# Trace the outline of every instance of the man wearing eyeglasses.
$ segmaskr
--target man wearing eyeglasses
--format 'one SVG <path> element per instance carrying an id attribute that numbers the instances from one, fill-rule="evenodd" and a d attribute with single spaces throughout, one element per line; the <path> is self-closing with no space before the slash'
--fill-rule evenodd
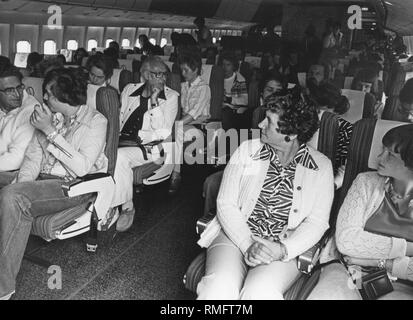
<path id="1" fill-rule="evenodd" d="M 114 177 L 116 184 L 115 194 L 112 206 L 116 207 L 122 204 L 122 213 L 118 219 L 117 226 L 117 231 L 126 231 L 132 224 L 135 212 L 133 204 L 133 168 L 152 162 L 162 161 L 157 145 L 149 148 L 148 144 L 155 141 L 166 139 L 171 133 L 178 109 L 178 93 L 166 86 L 167 67 L 159 57 L 149 56 L 143 63 L 141 69 L 141 76 L 145 82 L 137 84 L 130 84 L 126 86 L 121 95 L 120 128 L 121 132 L 116 167 Z"/>
<path id="2" fill-rule="evenodd" d="M 22 75 L 15 66 L 9 66 L 0 71 L 0 172 L 10 172 L 10 174 L 1 174 L 0 187 L 9 184 L 14 177 L 13 171 L 19 169 L 24 157 L 26 149 L 32 137 L 34 130 L 29 120 L 37 101 L 34 97 L 26 93 L 24 85 L 22 83 Z"/>

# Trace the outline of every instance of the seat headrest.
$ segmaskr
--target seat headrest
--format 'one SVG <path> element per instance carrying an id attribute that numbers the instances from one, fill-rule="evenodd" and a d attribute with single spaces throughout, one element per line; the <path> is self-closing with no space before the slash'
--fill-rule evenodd
<path id="1" fill-rule="evenodd" d="M 81 65 L 83 66 L 81 67 L 86 67 L 87 62 L 88 58 L 89 57 L 83 57 Z"/>
<path id="2" fill-rule="evenodd" d="M 168 61 L 164 61 L 164 62 L 168 67 L 170 70 L 171 71 L 172 71 L 173 63 L 174 62 Z"/>
<path id="3" fill-rule="evenodd" d="M 136 60 L 140 61 L 141 60 L 141 56 L 143 55 L 140 54 L 128 54 L 127 56 L 126 54 L 126 59 L 129 60 Z"/>
<path id="4" fill-rule="evenodd" d="M 261 57 L 251 56 L 246 56 L 244 60 L 246 62 L 250 64 L 251 66 L 251 67 L 259 69 L 261 65 Z"/>
<path id="5" fill-rule="evenodd" d="M 101 88 L 101 86 L 90 84 L 88 84 L 87 89 L 87 105 L 96 109 L 96 95 L 99 88 Z"/>
<path id="6" fill-rule="evenodd" d="M 407 81 L 412 78 L 413 78 L 413 71 L 409 71 L 411 72 L 406 72 L 405 82 L 406 81 Z"/>
<path id="7" fill-rule="evenodd" d="M 343 89 L 342 91 L 342 95 L 346 96 L 349 101 L 350 105 L 349 109 L 346 113 L 342 115 L 342 118 L 353 124 L 354 123 L 359 120 L 362 119 L 364 106 L 364 101 L 366 93 L 362 91 L 353 90 L 347 89 Z"/>
<path id="8" fill-rule="evenodd" d="M 398 126 L 402 125 L 406 125 L 406 123 L 402 122 L 386 120 L 377 120 L 372 140 L 369 157 L 368 164 L 368 168 L 376 170 L 378 162 L 377 159 L 378 155 L 382 152 L 382 139 L 387 132 L 391 129 Z"/>
<path id="9" fill-rule="evenodd" d="M 27 60 L 29 53 L 17 53 L 15 54 L 14 65 L 18 68 L 26 68 L 27 66 Z"/>
<path id="10" fill-rule="evenodd" d="M 318 150 L 318 146 L 319 136 L 320 129 L 318 129 L 313 136 L 310 141 L 307 142 L 307 146 L 308 145 L 313 148 L 313 149 Z M 325 110 L 321 110 L 318 114 L 319 120 L 321 121 L 323 113 L 325 112 Z"/>
<path id="11" fill-rule="evenodd" d="M 348 76 L 346 78 L 345 76 L 344 85 L 344 89 L 351 89 L 351 86 L 354 79 L 354 77 Z"/>
<path id="12" fill-rule="evenodd" d="M 202 66 L 201 75 L 200 75 L 203 80 L 208 84 L 210 83 L 210 81 L 212 69 L 213 66 L 211 65 L 207 65 L 203 64 Z"/>
<path id="13" fill-rule="evenodd" d="M 132 66 L 133 60 L 123 59 L 118 59 L 120 69 L 124 69 L 128 70 L 132 72 L 133 71 L 133 67 Z"/>
<path id="14" fill-rule="evenodd" d="M 164 61 L 169 61 L 170 57 L 171 56 L 161 55 L 157 55 L 157 57 L 159 57 L 162 61 L 166 62 Z"/>
<path id="15" fill-rule="evenodd" d="M 120 75 L 123 70 L 124 69 L 115 69 L 114 68 L 112 77 L 110 79 L 110 85 L 114 88 L 119 92 L 119 83 Z"/>
<path id="16" fill-rule="evenodd" d="M 302 88 L 306 88 L 306 81 L 307 73 L 299 72 L 301 73 L 297 73 L 298 80 L 299 84 Z"/>

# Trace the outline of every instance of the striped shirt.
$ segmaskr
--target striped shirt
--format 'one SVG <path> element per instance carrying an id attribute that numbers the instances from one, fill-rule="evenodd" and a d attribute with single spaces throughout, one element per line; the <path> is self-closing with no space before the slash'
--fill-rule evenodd
<path id="1" fill-rule="evenodd" d="M 281 232 L 285 229 L 288 224 L 288 220 L 293 198 L 293 192 L 294 188 L 293 183 L 297 164 L 300 164 L 310 169 L 317 170 L 318 166 L 312 158 L 306 145 L 302 144 L 293 159 L 288 166 L 284 168 L 281 164 L 275 150 L 266 143 L 253 157 L 254 160 L 270 160 L 270 164 L 267 173 L 263 186 L 254 209 L 248 220 L 248 225 L 252 233 L 261 238 L 273 238 L 277 239 Z"/>
<path id="2" fill-rule="evenodd" d="M 338 122 L 338 137 L 336 151 L 335 164 L 335 168 L 338 168 L 346 164 L 348 153 L 348 149 L 353 130 L 353 125 L 349 122 L 339 117 Z"/>
<path id="3" fill-rule="evenodd" d="M 191 85 L 188 82 L 182 83 L 181 96 L 182 111 L 183 115 L 190 115 L 194 120 L 198 120 L 198 118 L 201 118 L 201 122 L 209 118 L 210 116 L 210 106 L 211 94 L 209 85 L 204 82 L 199 75 Z"/>

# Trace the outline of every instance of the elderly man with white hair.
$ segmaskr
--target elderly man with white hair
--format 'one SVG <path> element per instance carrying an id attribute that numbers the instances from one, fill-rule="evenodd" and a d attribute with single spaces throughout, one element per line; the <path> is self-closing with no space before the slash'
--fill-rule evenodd
<path id="1" fill-rule="evenodd" d="M 131 146 L 119 148 L 114 178 L 116 183 L 116 188 L 112 207 L 122 206 L 122 211 L 117 223 L 117 230 L 123 232 L 131 227 L 135 211 L 133 203 L 133 168 L 155 161 L 159 158 L 159 152 L 146 152 L 146 148 L 138 146 L 155 141 L 166 139 L 171 133 L 178 109 L 178 93 L 165 85 L 167 73 L 167 67 L 159 57 L 149 57 L 143 62 L 141 69 L 141 75 L 144 82 L 137 84 L 130 84 L 125 87 L 121 95 L 120 130 L 121 130 L 120 141 L 121 146 L 130 144 Z"/>

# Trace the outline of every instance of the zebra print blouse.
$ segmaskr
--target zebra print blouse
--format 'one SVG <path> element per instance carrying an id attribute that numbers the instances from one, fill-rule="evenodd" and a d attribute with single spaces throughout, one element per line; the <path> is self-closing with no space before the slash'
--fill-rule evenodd
<path id="1" fill-rule="evenodd" d="M 278 239 L 279 234 L 284 230 L 288 223 L 289 214 L 292 204 L 294 187 L 293 183 L 297 164 L 300 164 L 310 169 L 316 170 L 319 168 L 309 153 L 308 147 L 304 144 L 301 145 L 297 153 L 291 162 L 287 167 L 283 168 L 274 149 L 266 143 L 253 157 L 254 160 L 266 160 L 270 159 L 270 163 L 264 183 L 256 204 L 254 209 L 247 222 L 250 229 L 253 234 L 262 238 L 269 238 Z"/>

